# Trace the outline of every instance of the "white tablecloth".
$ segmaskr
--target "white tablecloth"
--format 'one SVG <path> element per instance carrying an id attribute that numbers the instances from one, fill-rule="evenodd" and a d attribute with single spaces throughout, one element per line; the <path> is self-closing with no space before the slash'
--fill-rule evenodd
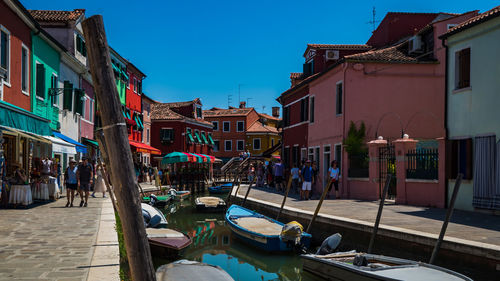
<path id="1" fill-rule="evenodd" d="M 48 186 L 49 192 L 49 196 L 55 198 L 53 199 L 58 199 L 60 196 L 60 192 L 61 192 L 57 182 L 57 179 L 54 177 L 49 177 L 49 182 Z"/>
<path id="2" fill-rule="evenodd" d="M 49 200 L 49 185 L 44 183 L 36 183 L 38 184 L 34 184 L 32 188 L 33 198 L 34 199 Z"/>
<path id="3" fill-rule="evenodd" d="M 25 206 L 33 203 L 31 188 L 29 185 L 12 185 L 10 190 L 9 201 L 10 204 L 20 204 L 25 205 Z"/>

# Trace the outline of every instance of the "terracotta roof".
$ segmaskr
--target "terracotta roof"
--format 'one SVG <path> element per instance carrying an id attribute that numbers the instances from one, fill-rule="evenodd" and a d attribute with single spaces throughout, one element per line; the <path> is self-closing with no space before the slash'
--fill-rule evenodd
<path id="1" fill-rule="evenodd" d="M 281 118 L 272 116 L 264 113 L 258 113 L 260 117 L 265 118 L 271 120 L 281 120 Z"/>
<path id="2" fill-rule="evenodd" d="M 205 117 L 229 116 L 245 116 L 249 114 L 254 109 L 250 107 L 248 108 L 236 108 L 224 109 L 208 110 L 204 110 L 203 113 Z"/>
<path id="3" fill-rule="evenodd" d="M 188 106 L 199 102 L 201 103 L 200 99 L 198 98 L 195 99 L 191 101 L 180 102 L 166 103 L 162 103 L 166 106 L 171 107 L 169 108 L 181 107 Z"/>
<path id="4" fill-rule="evenodd" d="M 290 79 L 296 79 L 300 77 L 303 73 L 290 73 Z"/>
<path id="5" fill-rule="evenodd" d="M 170 104 L 166 103 L 155 103 L 151 104 L 151 120 L 186 120 L 212 126 L 212 123 L 207 121 L 187 117 L 173 111 L 171 108 Z"/>
<path id="6" fill-rule="evenodd" d="M 307 44 L 307 47 L 303 55 L 305 57 L 310 49 L 326 49 L 345 50 L 368 50 L 372 48 L 372 47 L 365 44 Z"/>
<path id="7" fill-rule="evenodd" d="M 248 133 L 269 133 L 278 134 L 278 132 L 277 128 L 270 126 L 265 125 L 260 122 L 256 121 L 258 122 L 254 122 L 247 130 Z"/>
<path id="8" fill-rule="evenodd" d="M 486 12 L 485 12 L 478 15 L 465 21 L 450 29 L 444 34 L 438 38 L 442 39 L 446 38 L 461 31 L 474 26 L 483 22 L 499 16 L 500 16 L 500 6 L 498 6 Z"/>
<path id="9" fill-rule="evenodd" d="M 72 11 L 49 10 L 29 10 L 29 11 L 33 17 L 34 18 L 38 21 L 43 22 L 63 22 L 74 21 L 78 19 L 79 17 L 85 13 L 85 9 L 76 9 Z"/>
<path id="10" fill-rule="evenodd" d="M 416 57 L 412 57 L 407 54 L 408 44 L 409 43 L 406 41 L 397 45 L 389 47 L 351 55 L 345 57 L 346 61 L 363 62 L 371 62 L 394 63 L 416 63 L 425 62 L 424 60 L 420 60 Z"/>

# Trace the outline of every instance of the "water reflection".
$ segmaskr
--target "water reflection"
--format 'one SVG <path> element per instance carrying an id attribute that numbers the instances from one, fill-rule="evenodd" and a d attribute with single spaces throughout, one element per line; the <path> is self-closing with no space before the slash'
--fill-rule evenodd
<path id="1" fill-rule="evenodd" d="M 225 223 L 223 214 L 197 213 L 192 206 L 194 198 L 190 200 L 177 202 L 173 205 L 168 206 L 165 210 L 165 214 L 169 223 L 169 227 L 177 229 L 185 232 L 192 237 L 193 243 L 182 255 L 182 258 L 198 261 L 219 266 L 228 272 L 235 280 L 247 281 L 254 280 L 317 280 L 317 277 L 313 276 L 308 273 L 302 271 L 302 265 L 299 257 L 292 255 L 278 255 L 261 252 L 241 242 L 233 237 L 230 230 Z M 157 266 L 171 261 L 155 258 L 155 265 Z"/>

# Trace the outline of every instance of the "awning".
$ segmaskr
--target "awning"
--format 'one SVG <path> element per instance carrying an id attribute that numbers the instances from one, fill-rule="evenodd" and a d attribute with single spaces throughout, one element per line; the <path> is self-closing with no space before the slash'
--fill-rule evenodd
<path id="1" fill-rule="evenodd" d="M 203 154 L 199 154 L 207 158 L 207 162 L 210 163 L 211 163 L 215 162 L 216 158 L 214 156 Z"/>
<path id="2" fill-rule="evenodd" d="M 46 143 L 51 144 L 51 141 L 41 136 L 40 136 L 27 132 L 17 129 L 9 127 L 4 126 L 0 126 L 0 128 L 4 133 L 5 134 L 23 137 L 29 139 L 37 141 Z"/>
<path id="3" fill-rule="evenodd" d="M 112 64 L 113 70 L 119 74 L 120 72 L 120 68 L 119 70 L 118 66 L 116 66 L 113 62 Z"/>
<path id="4" fill-rule="evenodd" d="M 206 137 L 204 133 L 201 134 L 202 139 L 205 144 L 208 144 L 208 142 Z"/>
<path id="5" fill-rule="evenodd" d="M 126 73 L 126 71 L 121 70 L 121 73 L 122 75 L 125 79 L 126 80 L 128 81 L 129 79 L 129 77 Z"/>
<path id="6" fill-rule="evenodd" d="M 76 150 L 75 145 L 58 138 L 50 136 L 48 136 L 44 138 L 46 138 L 52 142 L 52 148 L 53 152 L 58 153 L 64 153 L 71 154 L 73 155 L 77 153 Z"/>
<path id="7" fill-rule="evenodd" d="M 54 131 L 53 133 L 55 137 L 59 138 L 67 142 L 71 143 L 75 145 L 76 151 L 84 154 L 87 153 L 87 148 L 85 145 L 78 142 L 74 140 L 69 137 L 62 134 Z"/>
<path id="8" fill-rule="evenodd" d="M 194 142 L 194 139 L 191 133 L 186 133 L 186 137 L 188 138 L 190 142 Z"/>
<path id="9" fill-rule="evenodd" d="M 82 142 L 86 142 L 93 146 L 97 148 L 99 147 L 99 145 L 97 141 L 82 137 Z"/>
<path id="10" fill-rule="evenodd" d="M 215 144 L 211 135 L 209 133 L 208 137 L 210 144 L 215 145 Z"/>
<path id="11" fill-rule="evenodd" d="M 161 151 L 160 150 L 146 144 L 130 140 L 129 139 L 129 144 L 135 148 L 137 152 L 149 153 L 155 155 L 161 155 Z"/>
<path id="12" fill-rule="evenodd" d="M 29 132 L 37 135 L 46 136 L 51 135 L 51 130 L 49 126 L 49 120 L 37 116 L 32 113 L 21 108 L 7 103 L 0 100 L 0 123 L 4 126 L 9 127 L 23 131 Z"/>
<path id="13" fill-rule="evenodd" d="M 196 142 L 201 143 L 201 139 L 198 132 L 195 132 L 195 136 Z"/>
<path id="14" fill-rule="evenodd" d="M 179 152 L 173 152 L 166 155 L 162 158 L 162 164 L 185 163 L 183 162 L 195 162 L 195 156 L 189 153 Z"/>
<path id="15" fill-rule="evenodd" d="M 137 124 L 139 130 L 142 130 L 144 128 L 140 119 L 137 114 L 136 116 L 135 114 L 135 120 Z"/>

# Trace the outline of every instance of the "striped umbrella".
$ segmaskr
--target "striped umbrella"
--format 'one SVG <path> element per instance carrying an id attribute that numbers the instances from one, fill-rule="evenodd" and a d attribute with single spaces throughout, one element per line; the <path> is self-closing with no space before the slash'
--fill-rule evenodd
<path id="1" fill-rule="evenodd" d="M 187 162 L 195 162 L 195 157 L 192 155 L 188 153 L 180 152 L 173 152 L 164 156 L 162 160 L 162 164 L 182 163 Z"/>

